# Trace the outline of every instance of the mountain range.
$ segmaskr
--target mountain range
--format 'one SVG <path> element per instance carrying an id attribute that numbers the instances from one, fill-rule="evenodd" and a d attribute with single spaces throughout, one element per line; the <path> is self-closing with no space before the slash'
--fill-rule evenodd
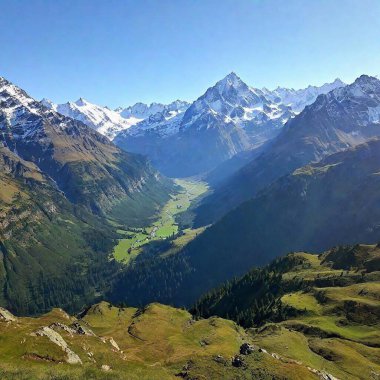
<path id="1" fill-rule="evenodd" d="M 193 103 L 178 100 L 166 105 L 155 103 L 149 105 L 141 103 L 125 108 L 120 107 L 114 110 L 93 104 L 82 98 L 76 101 L 63 104 L 54 104 L 45 98 L 40 102 L 48 108 L 80 121 L 110 138 L 119 146 L 127 151 L 146 155 L 163 174 L 175 177 L 183 177 L 200 174 L 212 170 L 225 161 L 240 153 L 254 150 L 277 135 L 284 124 L 310 104 L 320 95 L 345 84 L 338 79 L 331 83 L 319 87 L 313 86 L 298 90 L 277 87 L 273 92 L 265 88 L 261 89 L 250 87 L 232 72 L 209 89 Z"/>
<path id="2" fill-rule="evenodd" d="M 46 107 L 66 116 L 82 122 L 112 140 L 118 133 L 129 128 L 134 125 L 149 118 L 154 115 L 162 113 L 169 116 L 182 112 L 190 105 L 186 102 L 177 100 L 167 105 L 159 103 L 152 103 L 149 105 L 142 103 L 136 103 L 135 105 L 125 108 L 120 107 L 114 110 L 112 110 L 106 106 L 105 107 L 94 104 L 80 97 L 76 102 L 69 102 L 62 104 L 55 104 L 51 101 L 47 99 L 42 99 L 41 103 Z"/>
<path id="3" fill-rule="evenodd" d="M 169 118 L 162 114 L 157 114 L 147 120 L 119 133 L 114 140 L 116 144 L 126 150 L 147 155 L 158 169 L 167 176 L 182 177 L 197 175 L 207 172 L 239 153 L 257 148 L 274 138 L 279 132 L 284 124 L 306 106 L 314 101 L 319 94 L 345 85 L 338 79 L 330 84 L 326 84 L 320 87 L 309 87 L 303 90 L 276 89 L 272 92 L 266 89 L 262 90 L 250 87 L 241 80 L 236 74 L 232 72 L 209 89 L 189 106 L 185 111 Z"/>
<path id="4" fill-rule="evenodd" d="M 142 264 L 125 268 L 108 294 L 114 299 L 126 299 L 134 304 L 154 300 L 189 304 L 208 289 L 254 265 L 262 265 L 272 258 L 292 250 L 306 249 L 319 251 L 333 245 L 363 241 L 374 242 L 378 239 L 376 197 L 378 158 L 377 154 L 380 119 L 380 80 L 364 75 L 346 87 L 340 80 L 320 88 L 309 87 L 301 91 L 278 89 L 272 92 L 250 88 L 236 74 L 231 73 L 189 106 L 178 101 L 170 107 L 153 104 L 150 108 L 140 105 L 118 112 L 141 117 L 154 110 L 163 109 L 127 130 L 130 136 L 142 137 L 150 133 L 167 142 L 172 154 L 170 165 L 181 171 L 180 156 L 189 169 L 194 161 L 205 170 L 214 167 L 214 174 L 236 159 L 225 172 L 229 173 L 192 211 L 194 217 L 187 218 L 186 226 L 195 227 L 212 223 L 204 232 L 188 243 L 174 256 L 139 256 Z M 158 210 L 176 191 L 172 182 L 158 173 L 143 156 L 123 151 L 102 135 L 82 122 L 61 114 L 42 102 L 37 102 L 16 86 L 1 77 L 0 96 L 0 120 L 4 185 L 9 191 L 3 191 L 3 221 L 11 220 L 16 223 L 4 222 L 4 231 L 16 231 L 15 235 L 5 232 L 2 249 L 7 258 L 22 257 L 25 247 L 20 248 L 17 239 L 33 216 L 40 214 L 32 210 L 42 207 L 41 226 L 52 220 L 54 229 L 63 222 L 59 214 L 67 214 L 74 225 L 86 223 L 91 232 L 81 227 L 71 233 L 74 246 L 81 246 L 81 250 L 70 250 L 57 238 L 49 249 L 60 252 L 65 263 L 71 252 L 90 251 L 95 241 L 88 240 L 102 230 L 94 244 L 106 259 L 117 235 L 109 221 L 128 228 L 148 225 Z M 30 238 L 24 243 L 29 246 L 47 245 L 43 227 L 30 229 Z M 253 148 L 253 140 L 258 141 L 259 120 L 265 120 L 265 132 L 273 135 Z M 195 145 L 212 143 L 219 153 L 208 148 L 199 157 L 193 149 Z M 361 202 L 357 183 L 361 183 L 365 199 Z M 39 192 L 44 200 L 43 207 L 37 202 Z M 10 278 L 8 265 L 3 271 Z M 345 211 L 344 203 L 353 205 Z M 320 204 L 328 206 L 319 211 Z M 304 106 L 316 97 L 314 103 Z M 19 261 L 20 269 L 26 263 Z"/>

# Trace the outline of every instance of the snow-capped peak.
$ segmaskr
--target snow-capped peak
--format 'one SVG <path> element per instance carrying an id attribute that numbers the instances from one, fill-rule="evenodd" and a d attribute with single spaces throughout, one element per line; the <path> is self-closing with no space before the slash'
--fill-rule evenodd
<path id="1" fill-rule="evenodd" d="M 380 82 L 377 78 L 366 75 L 362 75 L 353 82 L 353 83 L 343 87 L 339 87 L 325 94 L 320 95 L 316 101 L 307 109 L 311 112 L 322 110 L 327 113 L 333 118 L 341 117 L 343 111 L 345 115 L 349 115 L 349 122 L 345 121 L 345 124 L 355 124 L 358 128 L 356 131 L 351 131 L 356 136 L 360 136 L 364 130 L 359 128 L 373 124 L 380 125 Z"/>
<path id="2" fill-rule="evenodd" d="M 11 132 L 14 145 L 12 151 L 17 155 L 16 141 L 32 138 L 38 134 L 41 129 L 41 123 L 36 122 L 43 113 L 45 109 L 41 105 L 41 103 L 32 98 L 23 90 L 0 76 L 0 131 L 4 139 L 4 132 Z M 31 117 L 31 115 L 35 115 L 36 117 Z"/>
<path id="3" fill-rule="evenodd" d="M 165 137 L 170 136 L 178 132 L 183 115 L 189 106 L 190 104 L 185 101 L 177 100 L 167 105 L 156 103 L 152 103 L 148 105 L 142 103 L 138 103 L 121 111 L 121 115 L 125 115 L 127 117 L 144 117 L 143 120 L 124 132 L 126 134 L 132 136 L 140 136 L 147 132 L 150 133 L 155 133 Z"/>
<path id="4" fill-rule="evenodd" d="M 11 100 L 14 107 L 21 104 L 22 106 L 26 107 L 32 111 L 35 107 L 35 100 L 29 96 L 26 92 L 21 89 L 4 78 L 0 76 L 0 102 L 7 102 Z"/>
<path id="5" fill-rule="evenodd" d="M 55 105 L 52 101 L 46 98 L 43 98 L 40 102 L 42 105 L 49 109 L 54 109 Z"/>
<path id="6" fill-rule="evenodd" d="M 366 97 L 369 99 L 375 99 L 380 100 L 380 80 L 375 77 L 370 76 L 366 75 L 360 75 L 352 84 L 342 87 L 338 87 L 329 93 L 327 97 L 332 99 L 332 98 L 342 101 L 354 97 Z"/>
<path id="7" fill-rule="evenodd" d="M 245 84 L 241 79 L 235 72 L 231 72 L 221 80 L 216 83 L 216 87 L 222 88 L 223 90 L 227 87 L 237 87 L 244 86 Z"/>
<path id="8" fill-rule="evenodd" d="M 42 105 L 63 115 L 80 121 L 101 133 L 111 139 L 115 137 L 117 133 L 127 129 L 136 124 L 160 112 L 164 113 L 163 120 L 168 120 L 179 113 L 184 111 L 190 104 L 184 101 L 176 100 L 168 105 L 164 105 L 159 103 L 152 103 L 149 105 L 142 103 L 137 103 L 133 106 L 126 108 L 119 108 L 113 111 L 108 107 L 99 106 L 81 97 L 72 103 L 71 101 L 61 104 L 55 104 L 51 101 L 45 98 L 40 101 Z"/>
<path id="9" fill-rule="evenodd" d="M 303 110 L 305 106 L 314 102 L 319 94 L 326 93 L 345 84 L 338 79 L 331 83 L 327 83 L 319 87 L 310 86 L 305 89 L 297 90 L 278 87 L 276 90 L 271 91 L 266 88 L 261 89 L 250 87 L 235 73 L 231 72 L 213 86 L 207 89 L 205 93 L 191 104 L 184 113 L 178 112 L 175 118 L 169 119 L 162 109 L 156 113 L 152 111 L 163 106 L 156 103 L 149 106 L 141 103 L 120 111 L 122 115 L 144 115 L 145 121 L 137 124 L 125 133 L 126 135 L 141 136 L 148 132 L 152 134 L 153 130 L 163 136 L 167 136 L 189 128 L 209 128 L 221 122 L 232 123 L 247 130 L 251 128 L 280 128 L 287 120 Z M 170 109 L 169 105 L 166 109 Z"/>

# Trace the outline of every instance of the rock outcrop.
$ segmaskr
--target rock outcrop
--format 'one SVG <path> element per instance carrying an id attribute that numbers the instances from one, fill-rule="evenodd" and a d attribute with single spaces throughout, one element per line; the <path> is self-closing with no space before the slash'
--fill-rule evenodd
<path id="1" fill-rule="evenodd" d="M 59 333 L 58 333 L 51 328 L 47 326 L 45 326 L 38 330 L 34 333 L 38 336 L 45 336 L 53 343 L 57 345 L 66 353 L 67 357 L 66 362 L 70 364 L 82 364 L 82 360 L 80 358 L 75 352 L 71 350 L 66 342 Z"/>

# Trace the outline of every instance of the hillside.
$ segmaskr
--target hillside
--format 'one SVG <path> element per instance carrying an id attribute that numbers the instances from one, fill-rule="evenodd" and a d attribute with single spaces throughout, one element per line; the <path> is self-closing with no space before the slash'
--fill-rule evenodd
<path id="1" fill-rule="evenodd" d="M 308 364 L 313 367 L 320 366 L 335 376 L 342 379 L 374 379 L 379 375 L 380 355 L 380 249 L 378 245 L 355 245 L 334 248 L 320 255 L 314 255 L 307 253 L 294 253 L 273 262 L 265 268 L 252 271 L 240 278 L 232 281 L 202 297 L 195 307 L 194 312 L 205 317 L 216 315 L 233 319 L 246 327 L 255 327 L 248 330 L 256 345 Z"/>
<path id="2" fill-rule="evenodd" d="M 319 96 L 314 103 L 304 109 L 300 114 L 289 120 L 279 134 L 259 156 L 251 161 L 222 183 L 216 187 L 215 192 L 205 199 L 198 209 L 196 223 L 200 225 L 206 225 L 217 220 L 227 212 L 245 201 L 253 198 L 256 194 L 281 177 L 290 174 L 296 169 L 307 164 L 317 162 L 329 155 L 355 146 L 380 135 L 380 79 L 363 75 L 350 84 L 344 87 L 337 88 L 330 92 Z"/>
<path id="3" fill-rule="evenodd" d="M 54 309 L 49 313 L 36 318 L 27 318 L 15 317 L 4 309 L 0 309 L 0 333 L 2 337 L 0 373 L 2 379 L 71 379 L 75 378 L 94 379 L 189 379 L 263 379 L 316 380 L 326 373 L 294 361 L 272 355 L 266 351 L 256 348 L 254 352 L 248 355 L 239 354 L 243 343 L 253 344 L 252 337 L 234 322 L 219 318 L 196 320 L 186 311 L 158 304 L 152 304 L 142 309 L 118 307 L 103 302 L 89 308 L 79 317 L 71 317 L 61 309 Z"/>
<path id="4" fill-rule="evenodd" d="M 114 271 L 113 265 L 108 264 L 107 253 L 112 249 L 114 234 L 110 227 L 98 218 L 72 205 L 54 186 L 48 177 L 34 164 L 24 161 L 4 147 L 0 151 L 0 253 L 1 257 L 0 274 L 0 304 L 18 313 L 34 313 L 49 310 L 54 306 L 61 305 L 67 307 L 71 310 L 79 308 L 85 303 L 95 298 L 95 293 L 103 287 L 103 292 L 107 287 L 104 279 Z M 72 275 L 67 277 L 67 271 Z"/>

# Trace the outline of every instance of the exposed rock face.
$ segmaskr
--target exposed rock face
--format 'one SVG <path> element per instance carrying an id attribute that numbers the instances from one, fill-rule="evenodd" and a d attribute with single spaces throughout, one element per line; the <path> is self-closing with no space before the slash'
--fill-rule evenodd
<path id="1" fill-rule="evenodd" d="M 109 365 L 103 364 L 101 367 L 102 370 L 106 372 L 107 372 L 111 371 L 111 367 Z"/>
<path id="2" fill-rule="evenodd" d="M 118 345 L 115 340 L 111 337 L 109 340 L 110 344 L 118 351 L 120 351 L 120 349 Z"/>
<path id="3" fill-rule="evenodd" d="M 67 360 L 66 358 L 67 363 L 72 364 L 82 364 L 82 361 L 78 355 L 70 349 L 66 342 L 62 337 L 62 336 L 52 329 L 52 328 L 45 326 L 40 329 L 41 330 L 36 331 L 36 335 L 39 336 L 45 336 L 52 342 L 60 347 L 67 355 Z"/>
<path id="4" fill-rule="evenodd" d="M 77 321 L 70 325 L 70 326 L 76 333 L 82 335 L 95 336 L 95 335 L 90 328 L 87 327 Z"/>
<path id="5" fill-rule="evenodd" d="M 11 322 L 15 322 L 17 320 L 15 316 L 7 310 L 1 307 L 0 308 L 0 321 Z"/>
<path id="6" fill-rule="evenodd" d="M 48 327 L 54 330 L 58 330 L 56 329 L 62 330 L 66 332 L 71 336 L 77 333 L 76 330 L 75 330 L 64 324 L 59 322 L 56 322 L 52 324 Z"/>

